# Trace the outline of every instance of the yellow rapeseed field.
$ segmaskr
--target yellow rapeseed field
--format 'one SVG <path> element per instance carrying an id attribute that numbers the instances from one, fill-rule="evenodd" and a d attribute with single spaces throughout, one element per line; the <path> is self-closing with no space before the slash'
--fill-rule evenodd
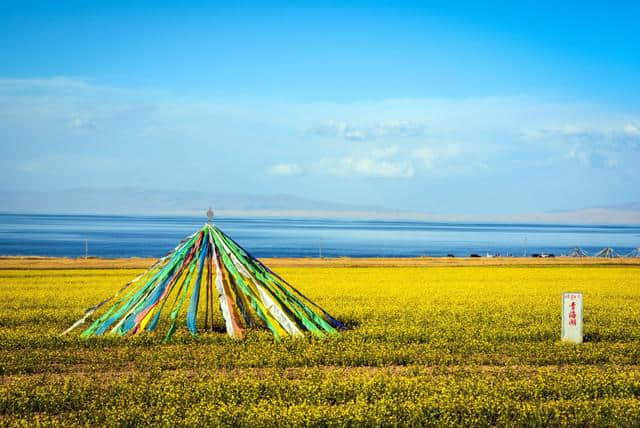
<path id="1" fill-rule="evenodd" d="M 76 332 L 62 338 L 58 335 L 82 314 L 86 308 L 113 294 L 120 286 L 138 274 L 141 269 L 0 269 L 0 425 L 184 425 L 270 426 L 415 425 L 640 425 L 640 265 L 561 265 L 431 266 L 387 267 L 375 264 L 365 267 L 281 266 L 274 269 L 333 315 L 351 327 L 339 336 L 321 340 L 308 337 L 275 343 L 269 332 L 251 332 L 245 341 L 235 343 L 224 334 L 221 316 L 216 321 L 220 331 L 193 337 L 182 328 L 169 344 L 162 344 L 162 333 L 130 338 L 101 337 L 81 340 Z M 585 343 L 577 347 L 559 342 L 562 291 L 583 291 L 585 312 Z"/>

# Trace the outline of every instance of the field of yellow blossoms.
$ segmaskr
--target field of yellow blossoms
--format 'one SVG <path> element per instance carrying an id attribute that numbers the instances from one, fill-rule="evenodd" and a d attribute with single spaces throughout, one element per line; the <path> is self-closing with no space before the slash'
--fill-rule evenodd
<path id="1" fill-rule="evenodd" d="M 261 426 L 462 425 L 513 425 L 626 426 L 640 424 L 640 265 L 556 264 L 523 265 L 518 264 L 465 266 L 386 266 L 382 264 L 360 267 L 326 266 L 319 262 L 310 266 L 273 266 L 276 271 L 337 318 L 351 326 L 339 336 L 321 340 L 308 337 L 275 343 L 269 332 L 250 332 L 245 342 L 234 342 L 224 334 L 222 318 L 217 320 L 220 331 L 192 337 L 183 327 L 167 345 L 159 332 L 129 339 L 111 337 L 80 339 L 77 332 L 60 338 L 60 333 L 84 313 L 85 309 L 109 296 L 143 269 L 0 268 L 0 426 L 27 425 L 84 426 L 187 425 Z M 583 291 L 585 344 L 577 346 L 560 343 L 561 292 Z"/>

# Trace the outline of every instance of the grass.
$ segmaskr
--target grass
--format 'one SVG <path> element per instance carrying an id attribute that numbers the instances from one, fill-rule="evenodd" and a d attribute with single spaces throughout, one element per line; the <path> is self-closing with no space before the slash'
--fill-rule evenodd
<path id="1" fill-rule="evenodd" d="M 640 419 L 640 266 L 609 264 L 585 265 L 572 260 L 528 261 L 529 265 L 502 263 L 467 265 L 464 259 L 442 267 L 436 259 L 297 261 L 270 261 L 277 271 L 332 314 L 352 326 L 340 336 L 320 341 L 308 337 L 275 343 L 268 332 L 251 332 L 244 342 L 233 342 L 221 332 L 207 333 L 194 338 L 182 329 L 170 344 L 161 344 L 162 333 L 128 339 L 107 337 L 82 340 L 75 335 L 59 336 L 86 308 L 113 294 L 121 285 L 139 273 L 146 260 L 134 269 L 103 269 L 107 266 L 132 267 L 126 263 L 87 260 L 83 262 L 47 260 L 48 267 L 31 268 L 28 259 L 0 260 L 0 425 L 212 425 L 417 425 L 635 425 Z M 578 347 L 559 342 L 561 293 L 568 290 L 584 292 L 586 342 Z M 221 331 L 223 323 L 220 316 L 215 323 Z"/>

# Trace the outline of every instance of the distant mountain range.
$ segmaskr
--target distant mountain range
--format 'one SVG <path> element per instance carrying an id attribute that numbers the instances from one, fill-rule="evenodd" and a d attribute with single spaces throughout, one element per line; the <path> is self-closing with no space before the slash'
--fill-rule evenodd
<path id="1" fill-rule="evenodd" d="M 231 216 L 335 217 L 381 219 L 410 219 L 428 221 L 562 223 L 567 224 L 640 224 L 640 202 L 632 202 L 620 205 L 513 215 L 435 214 L 421 212 L 392 210 L 383 207 L 343 204 L 310 200 L 289 195 L 260 195 L 189 191 L 151 190 L 132 188 L 111 189 L 77 189 L 48 192 L 30 192 L 0 191 L 0 212 L 25 213 L 112 214 L 177 215 L 203 215 L 208 207 L 212 206 L 218 215 Z"/>
<path id="2" fill-rule="evenodd" d="M 268 195 L 205 192 L 197 191 L 153 190 L 130 188 L 102 189 L 80 189 L 46 192 L 32 192 L 0 191 L 0 211 L 21 212 L 134 214 L 202 214 L 211 205 L 215 211 L 225 212 L 288 211 L 325 211 L 329 212 L 364 211 L 378 212 L 385 209 L 381 207 L 353 205 L 315 201 L 284 194 Z"/>

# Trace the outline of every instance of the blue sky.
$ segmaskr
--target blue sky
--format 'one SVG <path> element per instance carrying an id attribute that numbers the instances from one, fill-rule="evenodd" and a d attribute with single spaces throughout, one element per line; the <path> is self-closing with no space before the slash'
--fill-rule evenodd
<path id="1" fill-rule="evenodd" d="M 0 163 L 3 190 L 54 190 L 82 187 L 102 188 L 124 186 L 272 194 L 286 193 L 312 199 L 443 213 L 514 213 L 618 204 L 640 199 L 640 32 L 636 31 L 640 7 L 629 2 L 503 2 L 321 2 L 260 3 L 59 2 L 4 2 L 0 4 Z"/>

